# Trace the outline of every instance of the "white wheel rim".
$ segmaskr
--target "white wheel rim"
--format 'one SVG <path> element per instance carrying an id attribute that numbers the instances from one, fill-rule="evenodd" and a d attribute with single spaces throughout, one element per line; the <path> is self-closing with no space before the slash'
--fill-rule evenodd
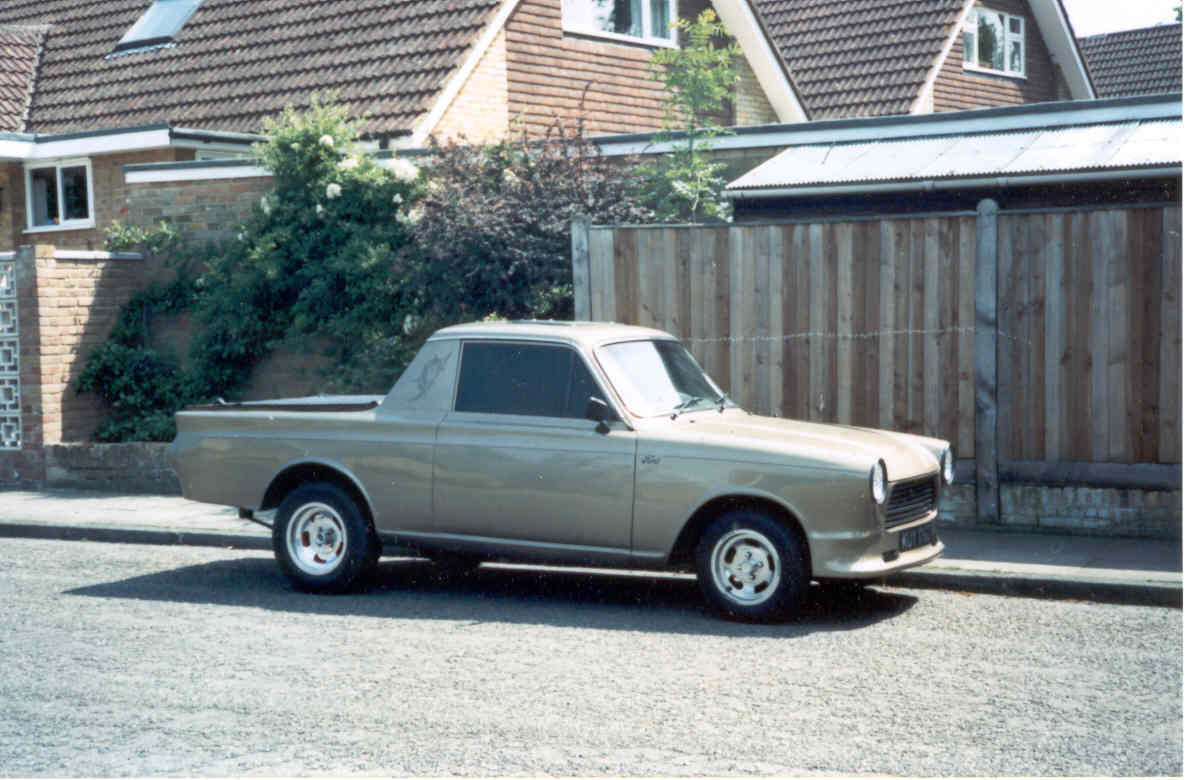
<path id="1" fill-rule="evenodd" d="M 779 555 L 771 541 L 764 535 L 749 529 L 737 529 L 724 534 L 715 545 L 709 563 L 714 582 L 723 594 L 739 604 L 752 605 L 763 603 L 773 595 L 779 585 L 782 574 Z"/>
<path id="2" fill-rule="evenodd" d="M 347 543 L 344 521 L 336 510 L 324 503 L 312 502 L 301 506 L 292 514 L 287 531 L 287 547 L 291 560 L 304 573 L 318 576 L 327 574 L 335 570 L 345 558 Z"/>

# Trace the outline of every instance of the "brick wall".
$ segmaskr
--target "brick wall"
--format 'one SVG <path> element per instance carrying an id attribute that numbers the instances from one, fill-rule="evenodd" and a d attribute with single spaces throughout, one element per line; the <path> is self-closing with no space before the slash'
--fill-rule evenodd
<path id="1" fill-rule="evenodd" d="M 268 177 L 200 180 L 169 182 L 137 183 L 128 185 L 125 197 L 127 205 L 126 219 L 131 224 L 150 227 L 164 221 L 181 230 L 188 239 L 201 242 L 219 242 L 232 238 L 238 225 L 244 223 L 252 213 L 252 208 L 271 187 L 273 181 Z"/>
<path id="2" fill-rule="evenodd" d="M 977 5 L 1021 16 L 1025 19 L 1025 51 L 1026 74 L 1024 78 L 984 73 L 966 70 L 963 64 L 963 33 L 959 33 L 933 85 L 933 111 L 941 112 L 1052 101 L 1067 93 L 1064 86 L 1060 89 L 1058 68 L 1052 63 L 1049 52 L 1026 0 L 984 0 Z"/>
<path id="3" fill-rule="evenodd" d="M 122 167 L 131 164 L 190 160 L 194 158 L 194 151 L 186 149 L 162 149 L 141 152 L 95 156 L 91 158 L 94 204 L 96 227 L 92 229 L 26 232 L 26 216 L 24 166 L 16 163 L 5 166 L 6 170 L 0 170 L 0 189 L 4 189 L 0 218 L 0 251 L 11 250 L 26 244 L 41 243 L 53 245 L 61 249 L 103 250 L 105 241 L 105 228 L 114 220 L 128 221 L 123 211 L 126 207 L 127 188 Z"/>
<path id="4" fill-rule="evenodd" d="M 489 143 L 500 139 L 506 135 L 510 124 L 508 107 L 506 34 L 500 31 L 455 99 L 432 133 L 440 140 L 462 140 L 469 143 Z"/>
<path id="5" fill-rule="evenodd" d="M 738 126 L 747 126 L 776 123 L 780 121 L 753 71 L 747 63 L 744 57 L 740 57 L 738 61 L 739 80 L 736 86 L 734 101 L 734 124 Z"/>

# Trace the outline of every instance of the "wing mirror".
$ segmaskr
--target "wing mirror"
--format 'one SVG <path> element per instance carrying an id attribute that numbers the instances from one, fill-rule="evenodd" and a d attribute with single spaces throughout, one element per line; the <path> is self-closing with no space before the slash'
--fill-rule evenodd
<path id="1" fill-rule="evenodd" d="M 608 433 L 610 430 L 608 423 L 612 416 L 610 407 L 605 401 L 592 396 L 588 398 L 585 410 L 585 418 L 598 423 L 596 430 L 601 433 Z"/>

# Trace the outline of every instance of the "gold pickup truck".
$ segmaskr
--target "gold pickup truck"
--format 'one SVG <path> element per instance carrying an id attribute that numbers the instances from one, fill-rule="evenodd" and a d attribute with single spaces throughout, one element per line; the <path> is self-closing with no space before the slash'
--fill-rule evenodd
<path id="1" fill-rule="evenodd" d="M 776 619 L 790 614 L 814 581 L 865 581 L 931 561 L 943 551 L 935 527 L 940 497 L 954 470 L 949 442 L 921 436 L 760 416 L 738 407 L 718 388 L 676 338 L 661 331 L 615 324 L 548 322 L 490 322 L 447 327 L 433 334 L 387 395 L 320 397 L 189 408 L 179 413 L 170 455 L 188 499 L 240 507 L 245 514 L 274 509 L 273 544 L 281 568 L 300 589 L 341 592 L 366 582 L 382 551 L 400 550 L 465 565 L 497 560 L 645 569 L 695 570 L 703 594 L 720 613 L 739 619 Z"/>

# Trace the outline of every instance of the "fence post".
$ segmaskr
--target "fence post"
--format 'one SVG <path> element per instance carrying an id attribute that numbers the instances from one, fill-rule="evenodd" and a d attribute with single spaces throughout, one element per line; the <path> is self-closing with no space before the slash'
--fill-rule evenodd
<path id="1" fill-rule="evenodd" d="M 571 232 L 574 302 L 574 319 L 579 321 L 592 320 L 590 273 L 589 232 L 592 223 L 590 217 L 582 214 L 575 214 L 571 220 Z"/>
<path id="2" fill-rule="evenodd" d="M 1000 520 L 998 464 L 998 411 L 997 340 L 998 336 L 997 279 L 998 204 L 993 199 L 984 199 L 978 205 L 976 245 L 974 362 L 975 414 L 976 505 L 977 521 L 981 524 L 998 524 Z"/>

